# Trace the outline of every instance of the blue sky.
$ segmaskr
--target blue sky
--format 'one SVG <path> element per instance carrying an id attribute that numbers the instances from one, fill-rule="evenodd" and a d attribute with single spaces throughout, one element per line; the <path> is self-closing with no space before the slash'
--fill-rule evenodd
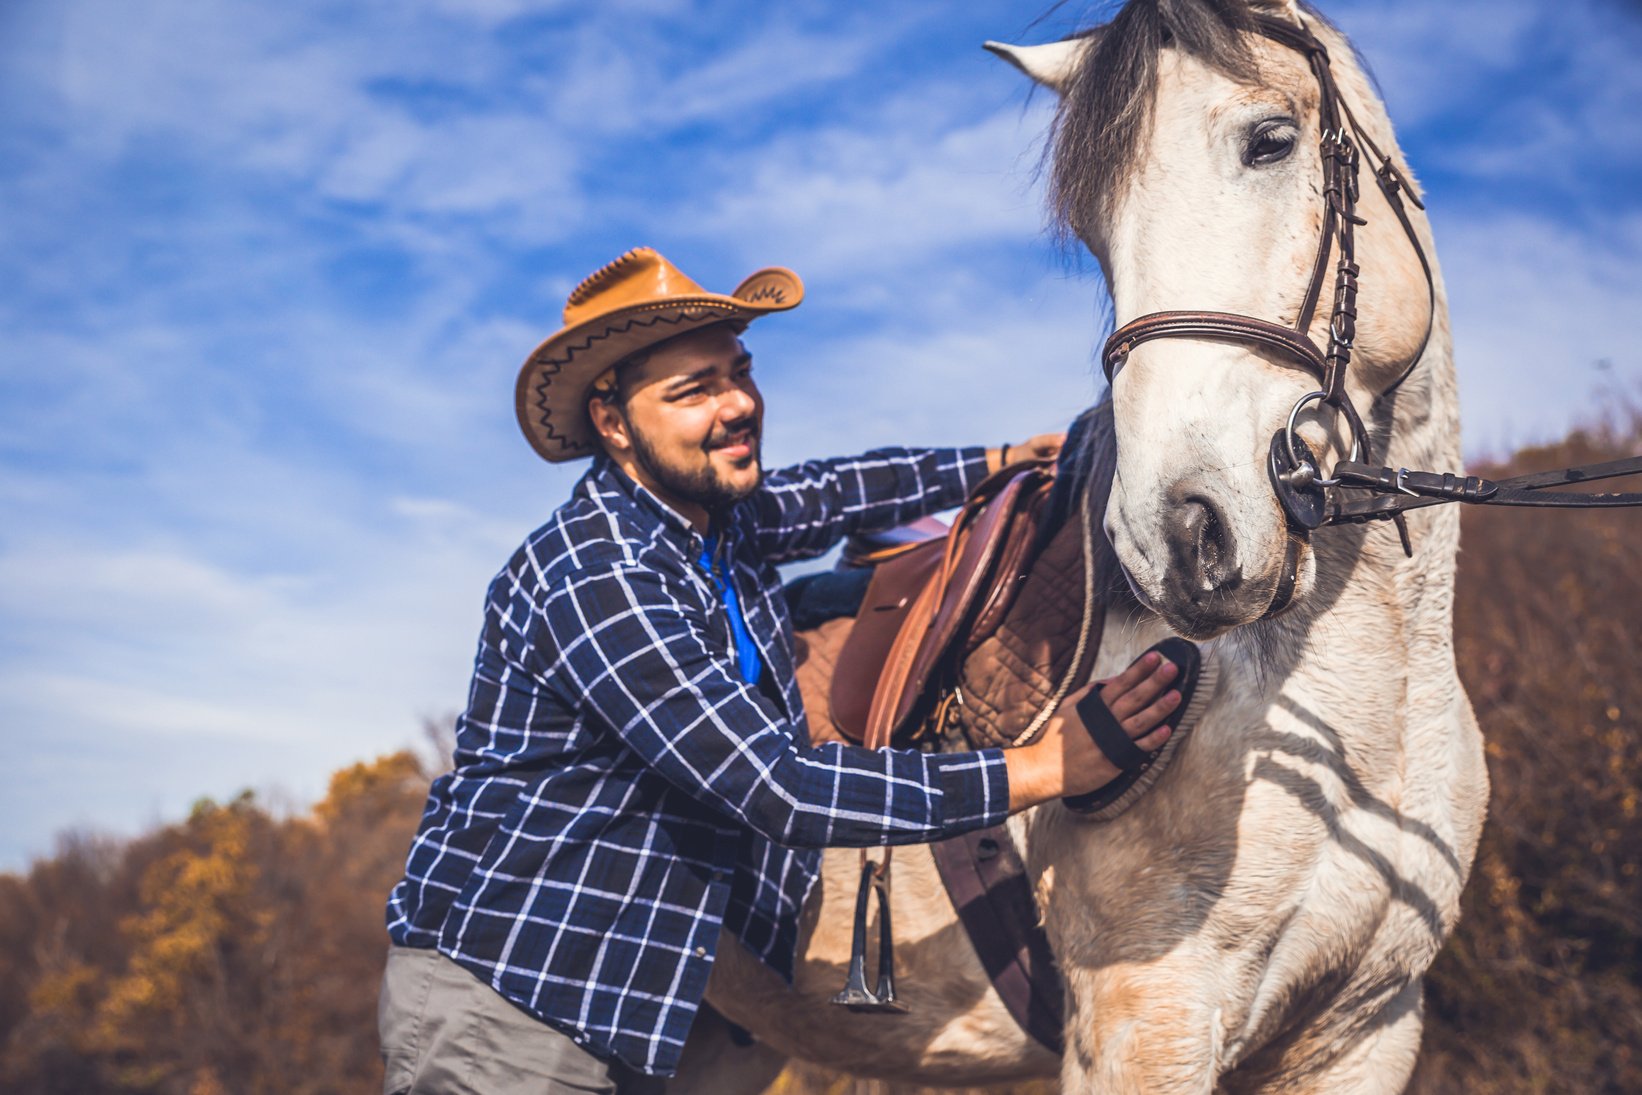
<path id="1" fill-rule="evenodd" d="M 485 581 L 565 494 L 577 472 L 537 460 L 512 423 L 511 386 L 520 359 L 552 328 L 573 282 L 633 244 L 656 245 L 707 286 L 726 289 L 757 265 L 789 264 L 809 285 L 804 307 L 755 328 L 773 462 L 896 442 L 997 442 L 1060 426 L 1098 391 L 1091 359 L 1101 333 L 1099 278 L 1045 236 L 1034 169 L 1050 103 L 978 46 L 987 37 L 1041 42 L 1070 30 L 1086 10 L 1075 3 L 1033 26 L 1044 5 L 908 0 L 893 5 L 433 0 L 414 2 L 12 0 L 0 9 L 0 682 L 0 869 L 21 868 L 69 826 L 128 833 L 180 815 L 195 797 L 253 786 L 306 802 L 338 765 L 418 741 L 418 723 L 461 705 Z M 1632 326 L 1642 293 L 1642 19 L 1619 0 L 1355 0 L 1326 7 L 1371 60 L 1430 203 L 1453 309 L 1471 453 L 1552 435 L 1592 408 L 1598 383 L 1642 377 Z"/>

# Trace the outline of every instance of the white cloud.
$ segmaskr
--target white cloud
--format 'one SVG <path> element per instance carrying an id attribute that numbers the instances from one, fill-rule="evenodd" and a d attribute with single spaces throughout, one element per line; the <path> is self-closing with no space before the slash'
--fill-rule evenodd
<path id="1" fill-rule="evenodd" d="M 1016 244 L 1037 238 L 1043 223 L 1041 199 L 1033 180 L 1034 152 L 1047 119 L 1047 109 L 1004 108 L 973 119 L 934 109 L 927 100 L 916 106 L 906 100 L 888 104 L 872 126 L 856 127 L 844 124 L 791 135 L 739 157 L 722 170 L 716 198 L 682 230 L 695 237 L 729 241 L 748 263 L 783 262 L 812 279 L 828 279 L 845 286 L 865 304 L 885 311 L 902 307 L 898 295 L 871 301 L 875 286 L 902 285 L 926 272 L 944 283 L 954 255 L 978 244 Z"/>
<path id="2" fill-rule="evenodd" d="M 209 561 L 192 545 L 130 549 L 89 547 L 78 536 L 42 535 L 0 551 L 0 602 L 13 640 L 24 640 L 0 669 L 0 721 L 6 753 L 49 752 L 53 739 L 79 743 L 53 785 L 71 801 L 45 804 L 41 821 L 68 825 L 87 809 L 105 825 L 136 826 L 153 810 L 174 818 L 198 793 L 231 794 L 240 786 L 274 784 L 312 795 L 338 763 L 409 744 L 420 717 L 453 710 L 463 698 L 484 585 L 524 530 L 492 519 L 469 524 L 460 506 L 424 506 L 404 517 L 354 524 L 326 543 L 327 565 L 266 575 Z M 99 804 L 77 798 L 101 754 L 125 754 L 144 742 L 140 755 L 128 757 L 127 783 Z M 337 522 L 300 511 L 277 515 L 296 534 Z M 198 754 L 217 758 L 208 772 L 188 760 Z"/>
<path id="3" fill-rule="evenodd" d="M 1371 0 L 1349 5 L 1334 15 L 1368 58 L 1383 86 L 1393 120 L 1407 132 L 1427 126 L 1438 138 L 1429 142 L 1421 158 L 1424 165 L 1486 181 L 1517 180 L 1557 184 L 1569 192 L 1580 189 L 1580 174 L 1590 166 L 1611 170 L 1615 163 L 1642 167 L 1642 118 L 1633 107 L 1642 95 L 1642 72 L 1632 61 L 1642 44 L 1642 20 L 1630 19 L 1596 0 L 1550 5 L 1524 0 L 1502 3 L 1486 0 L 1420 5 Z"/>
<path id="4" fill-rule="evenodd" d="M 1446 0 L 1442 4 L 1398 3 L 1393 0 L 1358 0 L 1327 8 L 1325 14 L 1347 33 L 1381 84 L 1394 121 L 1403 126 L 1416 125 L 1451 108 L 1456 101 L 1487 90 L 1500 71 L 1524 54 L 1524 43 L 1542 21 L 1543 6 L 1530 0 Z"/>
<path id="5" fill-rule="evenodd" d="M 772 319 L 749 335 L 769 397 L 768 454 L 774 462 L 839 454 L 887 444 L 998 444 L 1066 426 L 1105 386 L 1092 364 L 1098 329 L 1095 305 L 1098 284 L 1042 276 L 1015 295 L 988 294 L 972 283 L 940 296 L 913 296 L 888 323 L 844 325 L 825 340 L 782 328 Z M 835 327 L 824 316 L 811 322 Z"/>

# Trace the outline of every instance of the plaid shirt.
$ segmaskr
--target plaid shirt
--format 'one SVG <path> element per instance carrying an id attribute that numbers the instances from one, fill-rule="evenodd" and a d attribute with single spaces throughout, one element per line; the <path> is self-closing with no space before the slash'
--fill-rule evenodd
<path id="1" fill-rule="evenodd" d="M 388 931 L 396 944 L 440 950 L 522 1008 L 593 1051 L 653 1074 L 672 1074 L 702 997 L 723 927 L 790 980 L 802 906 L 819 870 L 821 846 L 927 842 L 1000 822 L 1007 814 L 1008 784 L 1000 751 L 940 755 L 811 745 L 794 671 L 791 627 L 775 563 L 820 555 L 850 532 L 889 527 L 960 502 L 985 473 L 983 450 L 882 450 L 770 473 L 756 493 L 729 513 L 719 541 L 765 669 L 756 687 L 740 679 L 726 608 L 698 564 L 704 540 L 689 523 L 601 456 L 577 486 L 569 502 L 528 539 L 490 586 L 468 707 L 458 723 L 454 771 L 435 781 L 402 879 L 388 901 Z"/>

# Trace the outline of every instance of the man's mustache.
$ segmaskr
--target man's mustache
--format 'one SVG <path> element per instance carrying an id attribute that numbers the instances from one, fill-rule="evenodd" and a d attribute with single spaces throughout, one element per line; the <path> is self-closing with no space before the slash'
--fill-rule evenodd
<path id="1" fill-rule="evenodd" d="M 744 441 L 752 446 L 759 442 L 759 428 L 755 419 L 749 418 L 728 425 L 710 434 L 703 446 L 708 452 Z M 738 439 L 740 434 L 747 434 L 747 437 Z"/>

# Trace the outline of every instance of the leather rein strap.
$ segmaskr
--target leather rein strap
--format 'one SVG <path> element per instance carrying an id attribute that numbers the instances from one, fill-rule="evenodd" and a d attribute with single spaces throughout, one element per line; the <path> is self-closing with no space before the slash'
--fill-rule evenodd
<path id="1" fill-rule="evenodd" d="M 1642 456 L 1519 476 L 1497 481 L 1477 477 L 1374 466 L 1344 460 L 1336 466 L 1335 477 L 1344 486 L 1376 492 L 1377 496 L 1344 501 L 1334 497 L 1325 508 L 1324 524 L 1353 524 L 1393 518 L 1407 510 L 1451 502 L 1537 508 L 1614 508 L 1642 506 L 1642 493 L 1593 493 L 1548 491 L 1544 488 L 1592 482 L 1642 473 Z"/>

